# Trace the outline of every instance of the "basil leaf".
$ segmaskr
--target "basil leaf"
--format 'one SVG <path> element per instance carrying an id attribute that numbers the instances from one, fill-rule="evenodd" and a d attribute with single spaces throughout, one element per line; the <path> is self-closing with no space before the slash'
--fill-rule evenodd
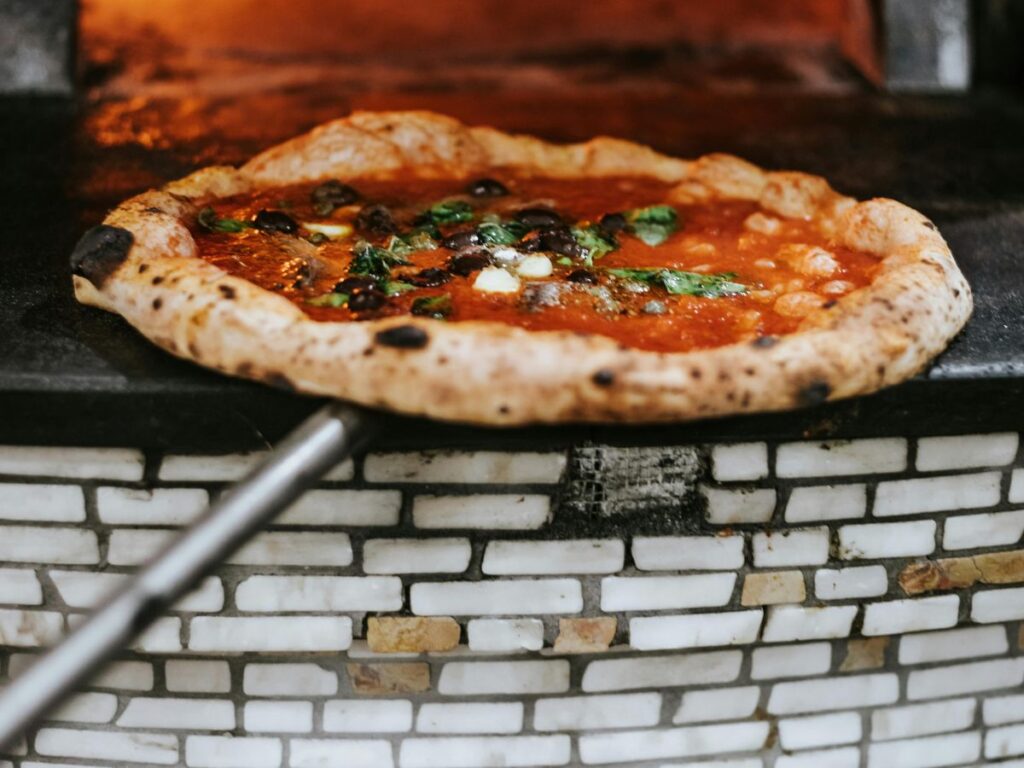
<path id="1" fill-rule="evenodd" d="M 625 212 L 629 231 L 649 246 L 656 246 L 664 243 L 677 228 L 678 216 L 674 208 L 667 205 L 657 205 Z"/>
<path id="2" fill-rule="evenodd" d="M 425 213 L 425 217 L 436 224 L 447 224 L 467 222 L 473 219 L 473 209 L 468 203 L 458 200 L 449 200 L 434 204 Z"/>
<path id="3" fill-rule="evenodd" d="M 451 314 L 452 308 L 451 296 L 447 294 L 435 295 L 437 296 L 420 297 L 414 300 L 412 304 L 411 311 L 413 315 L 433 318 L 441 320 L 445 319 Z"/>
<path id="4" fill-rule="evenodd" d="M 353 259 L 347 273 L 355 275 L 368 275 L 384 281 L 390 276 L 391 266 L 410 264 L 401 255 L 392 253 L 386 249 L 372 245 L 365 241 L 359 241 L 353 249 Z"/>
<path id="5" fill-rule="evenodd" d="M 388 296 L 393 296 L 410 291 L 415 290 L 416 286 L 400 281 L 389 281 L 384 282 L 381 286 L 381 290 Z"/>
<path id="6" fill-rule="evenodd" d="M 593 264 L 593 260 L 602 257 L 618 248 L 619 244 L 613 237 L 603 232 L 597 225 L 592 224 L 585 227 L 572 227 L 571 232 L 578 245 L 584 250 L 582 256 L 585 264 L 589 266 Z"/>
<path id="7" fill-rule="evenodd" d="M 745 285 L 733 281 L 736 275 L 732 273 L 706 274 L 663 268 L 654 269 L 609 269 L 608 273 L 616 277 L 639 281 L 650 285 L 664 288 L 668 293 L 676 295 L 688 295 L 711 298 L 745 294 L 748 290 Z"/>
<path id="8" fill-rule="evenodd" d="M 199 213 L 197 219 L 198 223 L 204 228 L 212 232 L 235 233 L 239 233 L 250 227 L 250 223 L 230 218 L 218 218 L 215 211 L 212 207 L 205 207 Z"/>
<path id="9" fill-rule="evenodd" d="M 330 293 L 308 299 L 306 303 L 313 306 L 338 308 L 346 305 L 349 298 L 348 294 L 340 293 Z"/>
<path id="10" fill-rule="evenodd" d="M 394 256 L 403 257 L 419 251 L 433 250 L 439 247 L 429 232 L 422 230 L 415 230 L 406 235 L 392 235 L 384 249 Z"/>
<path id="11" fill-rule="evenodd" d="M 518 242 L 528 230 L 526 226 L 518 222 L 485 221 L 478 227 L 477 232 L 485 243 L 497 245 L 512 245 Z"/>

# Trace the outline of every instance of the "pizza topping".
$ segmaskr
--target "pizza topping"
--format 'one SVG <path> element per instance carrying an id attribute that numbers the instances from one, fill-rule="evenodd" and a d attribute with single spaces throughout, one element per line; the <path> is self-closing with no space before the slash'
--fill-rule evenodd
<path id="1" fill-rule="evenodd" d="M 474 181 L 468 185 L 466 190 L 469 195 L 478 198 L 491 198 L 507 196 L 510 193 L 506 186 L 496 179 L 490 178 L 482 178 Z"/>
<path id="2" fill-rule="evenodd" d="M 212 207 L 205 207 L 199 213 L 197 219 L 199 225 L 208 231 L 214 232 L 235 233 L 239 233 L 251 226 L 248 222 L 230 218 L 219 218 Z"/>
<path id="3" fill-rule="evenodd" d="M 418 217 L 416 223 L 451 224 L 473 221 L 474 216 L 473 209 L 466 201 L 454 199 L 440 202 L 434 205 Z"/>
<path id="4" fill-rule="evenodd" d="M 451 250 L 460 250 L 473 246 L 482 245 L 485 241 L 483 237 L 476 231 L 470 230 L 468 231 L 458 232 L 443 239 L 441 242 L 442 247 Z"/>
<path id="5" fill-rule="evenodd" d="M 361 209 L 355 220 L 355 226 L 361 232 L 372 235 L 386 235 L 397 234 L 399 230 L 389 209 L 382 205 L 371 205 Z"/>
<path id="6" fill-rule="evenodd" d="M 421 297 L 414 300 L 411 306 L 411 313 L 416 316 L 427 317 L 440 320 L 444 320 L 448 318 L 452 311 L 452 300 L 450 294 L 440 294 L 440 295 Z"/>
<path id="7" fill-rule="evenodd" d="M 353 259 L 348 268 L 349 274 L 360 275 L 367 275 L 381 279 L 389 278 L 391 266 L 404 265 L 411 263 L 402 256 L 386 249 L 374 246 L 365 241 L 360 241 L 353 250 Z"/>
<path id="8" fill-rule="evenodd" d="M 628 227 L 628 222 L 624 214 L 616 212 L 603 215 L 599 221 L 599 227 L 605 235 L 612 236 Z"/>
<path id="9" fill-rule="evenodd" d="M 263 209 L 258 212 L 253 219 L 252 224 L 256 229 L 267 232 L 275 232 L 287 234 L 293 234 L 297 232 L 299 228 L 298 223 L 289 215 L 281 211 Z"/>
<path id="10" fill-rule="evenodd" d="M 310 232 L 314 235 L 322 235 L 324 238 L 333 240 L 347 237 L 353 233 L 353 229 L 351 225 L 345 224 L 331 224 L 308 222 L 302 222 L 301 228 Z M 313 244 L 320 244 L 325 240 L 319 240 Z M 314 239 L 312 236 L 308 238 L 312 243 Z"/>
<path id="11" fill-rule="evenodd" d="M 329 180 L 314 188 L 311 193 L 314 211 L 321 216 L 328 216 L 337 208 L 352 204 L 359 199 L 359 193 L 352 187 L 337 180 Z"/>
<path id="12" fill-rule="evenodd" d="M 590 271 L 583 269 L 578 269 L 569 273 L 566 278 L 569 282 L 583 284 L 597 284 L 599 281 L 597 275 Z"/>
<path id="13" fill-rule="evenodd" d="M 480 248 L 471 252 L 461 254 L 452 259 L 449 263 L 448 268 L 451 273 L 462 277 L 466 277 L 489 266 L 491 262 L 490 254 Z"/>
<path id="14" fill-rule="evenodd" d="M 520 289 L 520 280 L 514 275 L 501 267 L 488 267 L 480 271 L 473 283 L 473 288 L 478 291 L 493 293 L 517 293 Z"/>
<path id="15" fill-rule="evenodd" d="M 386 303 L 387 297 L 384 292 L 374 289 L 369 289 L 360 291 L 349 296 L 347 303 L 348 308 L 355 312 L 360 312 L 379 309 Z"/>
<path id="16" fill-rule="evenodd" d="M 744 285 L 734 282 L 735 274 L 731 273 L 711 274 L 710 275 L 672 269 L 608 269 L 608 273 L 616 277 L 622 278 L 662 287 L 671 294 L 697 296 L 708 298 L 716 298 L 743 294 L 748 290 Z"/>
<path id="17" fill-rule="evenodd" d="M 543 228 L 564 226 L 562 219 L 557 212 L 549 208 L 541 207 L 534 207 L 519 210 L 515 214 L 515 220 L 530 229 L 539 229 Z"/>
<path id="18" fill-rule="evenodd" d="M 551 261 L 547 256 L 541 255 L 531 255 L 525 257 L 515 265 L 515 272 L 522 277 L 535 278 L 547 277 L 551 275 L 553 271 L 553 266 Z"/>
<path id="19" fill-rule="evenodd" d="M 677 212 L 669 205 L 656 205 L 629 211 L 625 217 L 628 223 L 628 230 L 649 246 L 658 246 L 665 242 L 676 229 L 678 220 Z"/>
<path id="20" fill-rule="evenodd" d="M 406 277 L 413 285 L 421 287 L 436 287 L 448 282 L 451 279 L 449 273 L 439 268 L 427 268 L 412 276 Z"/>

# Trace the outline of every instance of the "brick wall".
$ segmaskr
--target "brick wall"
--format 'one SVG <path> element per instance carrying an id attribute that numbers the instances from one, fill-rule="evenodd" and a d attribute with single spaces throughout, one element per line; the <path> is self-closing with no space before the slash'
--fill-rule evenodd
<path id="1" fill-rule="evenodd" d="M 841 442 L 751 443 L 634 448 L 584 444 L 565 452 L 433 452 L 372 454 L 341 465 L 165 617 L 27 740 L 1 768 L 147 765 L 241 768 L 617 765 L 734 768 L 924 768 L 928 766 L 1024 765 L 1024 473 L 1016 433 L 907 439 L 899 437 Z M 13 676 L 259 457 L 143 454 L 132 449 L 0 447 L 0 680 Z"/>

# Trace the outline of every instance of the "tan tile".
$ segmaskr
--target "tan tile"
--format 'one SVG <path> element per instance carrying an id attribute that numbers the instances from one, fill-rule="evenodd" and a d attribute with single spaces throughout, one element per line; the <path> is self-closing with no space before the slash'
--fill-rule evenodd
<path id="1" fill-rule="evenodd" d="M 802 573 L 798 571 L 779 571 L 772 572 L 748 574 L 745 578 L 741 598 L 741 605 L 746 606 L 791 603 L 800 603 L 806 598 L 806 589 Z"/>
<path id="2" fill-rule="evenodd" d="M 973 559 L 982 576 L 982 582 L 989 584 L 1003 584 L 1024 582 L 1024 550 L 1014 550 L 1016 551 L 999 552 L 976 555 Z"/>
<path id="3" fill-rule="evenodd" d="M 889 643 L 890 637 L 876 637 L 867 639 L 851 639 L 847 645 L 847 654 L 839 668 L 841 672 L 846 672 L 875 669 L 883 667 L 885 663 L 885 653 Z"/>
<path id="4" fill-rule="evenodd" d="M 1005 552 L 988 553 L 975 556 L 917 561 L 906 566 L 899 576 L 900 583 L 907 594 L 918 594 L 924 592 L 956 589 L 970 587 L 977 583 L 990 584 L 1004 584 L 1024 582 L 1024 549 Z"/>
<path id="5" fill-rule="evenodd" d="M 394 693 L 418 693 L 430 690 L 430 670 L 428 664 L 420 662 L 378 664 L 374 663 L 348 663 L 347 668 L 354 692 L 366 695 L 382 695 Z"/>
<path id="6" fill-rule="evenodd" d="M 380 653 L 401 653 L 451 650 L 458 645 L 460 637 L 460 625 L 451 617 L 370 617 L 367 624 L 367 643 L 370 650 Z"/>
<path id="7" fill-rule="evenodd" d="M 559 622 L 559 632 L 554 644 L 554 651 L 560 653 L 584 653 L 599 652 L 607 650 L 614 638 L 618 620 L 614 617 L 595 617 L 593 618 L 562 618 Z"/>

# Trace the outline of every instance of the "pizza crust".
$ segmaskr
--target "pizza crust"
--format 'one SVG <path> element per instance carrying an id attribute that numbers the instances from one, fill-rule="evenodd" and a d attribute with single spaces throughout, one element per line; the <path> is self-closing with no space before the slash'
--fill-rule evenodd
<path id="1" fill-rule="evenodd" d="M 217 370 L 310 394 L 330 396 L 405 413 L 479 424 L 508 425 L 548 422 L 658 422 L 787 409 L 871 392 L 907 379 L 923 368 L 966 323 L 972 308 L 971 291 L 940 234 L 923 215 L 887 198 L 859 202 L 835 193 L 821 177 L 791 172 L 770 172 L 728 155 L 709 155 L 690 162 L 668 157 L 640 145 L 604 137 L 573 145 L 555 145 L 533 138 L 466 126 L 450 118 L 426 112 L 356 113 L 268 150 L 239 168 L 212 167 L 126 201 L 106 218 L 105 227 L 126 230 L 135 238 L 120 252 L 76 252 L 74 286 L 78 300 L 120 314 L 150 340 L 176 355 Z M 407 172 L 435 176 L 469 176 L 499 165 L 548 176 L 645 175 L 676 184 L 671 197 L 679 203 L 714 198 L 754 200 L 779 216 L 812 219 L 839 243 L 881 256 L 883 269 L 873 283 L 808 316 L 794 335 L 683 353 L 660 353 L 622 347 L 608 338 L 555 331 L 532 332 L 490 321 L 446 323 L 408 316 L 360 322 L 315 322 L 288 300 L 228 274 L 199 258 L 188 226 L 208 201 L 259 187 L 335 177 L 351 180 Z"/>

